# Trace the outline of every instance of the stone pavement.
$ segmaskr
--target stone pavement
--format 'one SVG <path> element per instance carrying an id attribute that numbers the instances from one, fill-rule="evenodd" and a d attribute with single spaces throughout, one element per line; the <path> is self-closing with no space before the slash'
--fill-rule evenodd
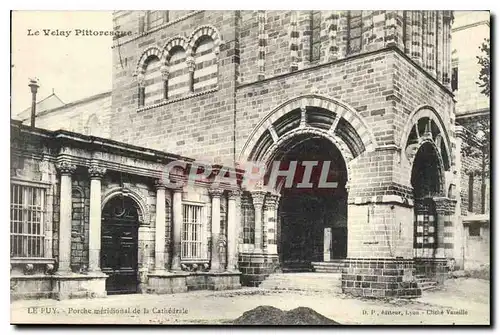
<path id="1" fill-rule="evenodd" d="M 484 280 L 461 278 L 447 281 L 443 289 L 432 292 L 425 292 L 423 297 L 412 300 L 391 300 L 355 299 L 342 294 L 299 291 L 275 291 L 256 288 L 244 288 L 240 290 L 215 292 L 211 291 L 201 291 L 164 295 L 119 295 L 90 300 L 78 299 L 61 301 L 49 300 L 27 301 L 15 301 L 11 303 L 11 322 L 53 323 L 154 324 L 223 324 L 235 319 L 246 311 L 261 305 L 269 305 L 286 310 L 302 306 L 312 308 L 327 317 L 343 324 L 489 324 L 489 282 Z"/>

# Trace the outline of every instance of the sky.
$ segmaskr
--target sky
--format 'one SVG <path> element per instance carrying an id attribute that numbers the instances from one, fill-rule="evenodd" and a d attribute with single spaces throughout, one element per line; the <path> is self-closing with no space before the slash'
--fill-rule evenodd
<path id="1" fill-rule="evenodd" d="M 73 29 L 113 30 L 112 11 L 14 11 L 12 15 L 11 66 L 11 110 L 14 115 L 31 106 L 31 92 L 28 86 L 28 79 L 34 77 L 38 78 L 40 86 L 37 97 L 37 101 L 51 94 L 53 90 L 65 104 L 88 96 L 106 91 L 111 89 L 112 53 L 111 54 L 112 38 L 108 36 L 76 37 Z M 43 29 L 62 30 L 72 30 L 70 37 L 60 36 L 45 36 Z M 40 35 L 34 35 L 38 29 Z"/>

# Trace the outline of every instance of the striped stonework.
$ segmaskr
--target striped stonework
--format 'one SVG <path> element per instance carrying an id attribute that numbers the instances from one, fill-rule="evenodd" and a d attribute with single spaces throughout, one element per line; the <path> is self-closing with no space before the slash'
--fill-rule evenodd
<path id="1" fill-rule="evenodd" d="M 453 217 L 455 210 L 456 200 L 445 197 L 436 197 L 433 199 L 436 206 L 436 210 L 438 217 L 438 226 L 437 247 L 444 249 L 444 256 L 449 257 L 453 257 L 454 239 L 454 234 Z"/>
<path id="2" fill-rule="evenodd" d="M 328 30 L 328 38 L 329 44 L 327 56 L 327 61 L 333 61 L 339 58 L 339 53 L 338 55 L 339 50 L 337 40 L 337 35 L 339 20 L 339 16 L 338 12 L 332 11 L 328 18 L 327 24 Z"/>
<path id="3" fill-rule="evenodd" d="M 322 15 L 321 11 L 311 11 L 310 16 L 310 28 L 311 32 L 310 39 L 310 61 L 319 61 L 321 58 L 321 39 L 322 31 L 321 27 L 322 19 Z"/>
<path id="4" fill-rule="evenodd" d="M 422 67 L 427 70 L 428 70 L 429 66 L 428 62 L 429 58 L 428 59 L 429 47 L 428 45 L 429 41 L 429 37 L 428 33 L 429 29 L 429 11 L 423 11 L 422 14 L 422 39 L 423 43 L 422 50 Z"/>
<path id="5" fill-rule="evenodd" d="M 160 69 L 161 65 L 160 59 L 156 56 L 152 56 L 147 59 L 144 75 L 144 105 L 148 105 L 158 103 L 164 98 L 163 92 L 164 88 L 163 81 Z"/>
<path id="6" fill-rule="evenodd" d="M 193 92 L 198 92 L 216 88 L 218 80 L 218 60 L 215 51 L 215 46 L 214 41 L 211 37 L 205 36 L 198 40 L 193 54 L 195 68 L 193 78 Z"/>
<path id="7" fill-rule="evenodd" d="M 436 39 L 435 44 L 436 48 L 435 52 L 436 60 L 436 78 L 439 82 L 443 82 L 443 70 L 442 68 L 444 59 L 443 58 L 444 53 L 443 52 L 444 43 L 443 42 L 443 11 L 436 11 L 437 18 L 436 21 Z"/>
<path id="8" fill-rule="evenodd" d="M 443 84 L 449 88 L 451 83 L 451 71 L 449 58 L 451 54 L 451 26 L 450 21 L 453 20 L 453 16 L 452 11 L 443 11 L 443 45 L 444 43 L 443 50 L 443 56 L 444 60 L 443 63 L 444 67 L 443 72 Z"/>
<path id="9" fill-rule="evenodd" d="M 435 44 L 436 40 L 435 36 L 436 24 L 436 11 L 428 11 L 427 32 L 427 69 L 430 74 L 434 77 L 436 76 L 435 63 L 436 63 L 435 52 Z"/>
<path id="10" fill-rule="evenodd" d="M 169 55 L 169 69 L 168 88 L 168 92 L 169 98 L 176 98 L 185 94 L 189 91 L 188 87 L 189 73 L 186 62 L 186 52 L 180 45 L 170 50 Z"/>
<path id="11" fill-rule="evenodd" d="M 297 28 L 297 14 L 296 10 L 291 12 L 290 27 L 290 52 L 291 60 L 290 69 L 292 72 L 298 70 L 298 54 L 299 32 Z"/>
<path id="12" fill-rule="evenodd" d="M 405 22 L 404 37 L 404 52 L 411 57 L 412 53 L 412 49 L 413 43 L 412 39 L 413 29 L 413 12 L 411 11 L 404 11 L 403 16 L 403 21 Z"/>
<path id="13" fill-rule="evenodd" d="M 267 35 L 265 27 L 266 21 L 266 11 L 262 10 L 258 10 L 258 56 L 257 65 L 259 70 L 258 73 L 258 80 L 263 80 L 265 77 L 265 53 L 267 42 Z"/>
<path id="14" fill-rule="evenodd" d="M 438 233 L 437 220 L 437 215 L 434 203 L 428 199 L 415 199 L 414 220 L 414 239 L 413 243 L 415 257 L 433 257 L 435 253 L 435 249 L 438 247 L 437 240 Z"/>
<path id="15" fill-rule="evenodd" d="M 386 46 L 392 46 L 397 45 L 396 26 L 396 19 L 397 15 L 396 11 L 389 11 L 386 13 L 386 17 L 385 26 L 386 32 L 385 36 Z"/>
<path id="16" fill-rule="evenodd" d="M 412 11 L 412 32 L 411 53 L 411 57 L 417 64 L 422 65 L 422 11 Z"/>

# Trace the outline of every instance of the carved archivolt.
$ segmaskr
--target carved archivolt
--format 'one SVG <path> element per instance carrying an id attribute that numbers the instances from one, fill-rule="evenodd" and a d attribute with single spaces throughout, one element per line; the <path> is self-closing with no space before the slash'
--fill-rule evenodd
<path id="1" fill-rule="evenodd" d="M 144 196 L 137 192 L 129 188 L 125 187 L 116 187 L 106 191 L 102 196 L 101 207 L 101 211 L 108 201 L 116 196 L 125 196 L 131 198 L 137 210 L 139 218 L 139 225 L 150 225 L 150 219 L 149 206 L 147 205 L 147 201 Z"/>

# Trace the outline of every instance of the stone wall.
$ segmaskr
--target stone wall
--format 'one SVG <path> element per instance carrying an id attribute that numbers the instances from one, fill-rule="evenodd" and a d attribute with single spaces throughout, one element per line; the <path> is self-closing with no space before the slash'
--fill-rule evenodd
<path id="1" fill-rule="evenodd" d="M 410 260 L 364 259 L 351 258 L 345 261 L 342 271 L 342 292 L 356 296 L 373 297 L 383 298 L 384 297 L 393 297 L 414 298 L 421 295 L 421 290 L 414 279 L 414 263 Z"/>
<path id="2" fill-rule="evenodd" d="M 194 157 L 211 162 L 232 162 L 234 158 L 233 136 L 234 132 L 234 93 L 236 70 L 240 58 L 236 51 L 235 28 L 236 21 L 233 11 L 197 11 L 170 22 L 160 30 L 147 31 L 140 35 L 135 35 L 132 40 L 119 40 L 120 45 L 113 48 L 113 80 L 111 132 L 114 139 L 147 147 Z M 217 88 L 184 94 L 184 96 L 165 100 L 161 104 L 138 107 L 138 84 L 135 75 L 143 52 L 153 47 L 163 50 L 169 42 L 182 45 L 189 50 L 189 42 L 172 42 L 172 37 L 183 36 L 179 41 L 189 40 L 192 35 L 203 33 L 209 29 L 212 37 L 220 43 L 218 56 L 218 73 Z M 119 18 L 121 29 L 130 29 L 137 33 L 140 12 L 121 13 Z"/>
<path id="3" fill-rule="evenodd" d="M 105 92 L 100 94 L 66 104 L 60 107 L 40 112 L 36 117 L 36 127 L 51 130 L 57 130 L 62 129 L 87 135 L 109 138 L 111 134 L 110 133 L 111 92 Z"/>

